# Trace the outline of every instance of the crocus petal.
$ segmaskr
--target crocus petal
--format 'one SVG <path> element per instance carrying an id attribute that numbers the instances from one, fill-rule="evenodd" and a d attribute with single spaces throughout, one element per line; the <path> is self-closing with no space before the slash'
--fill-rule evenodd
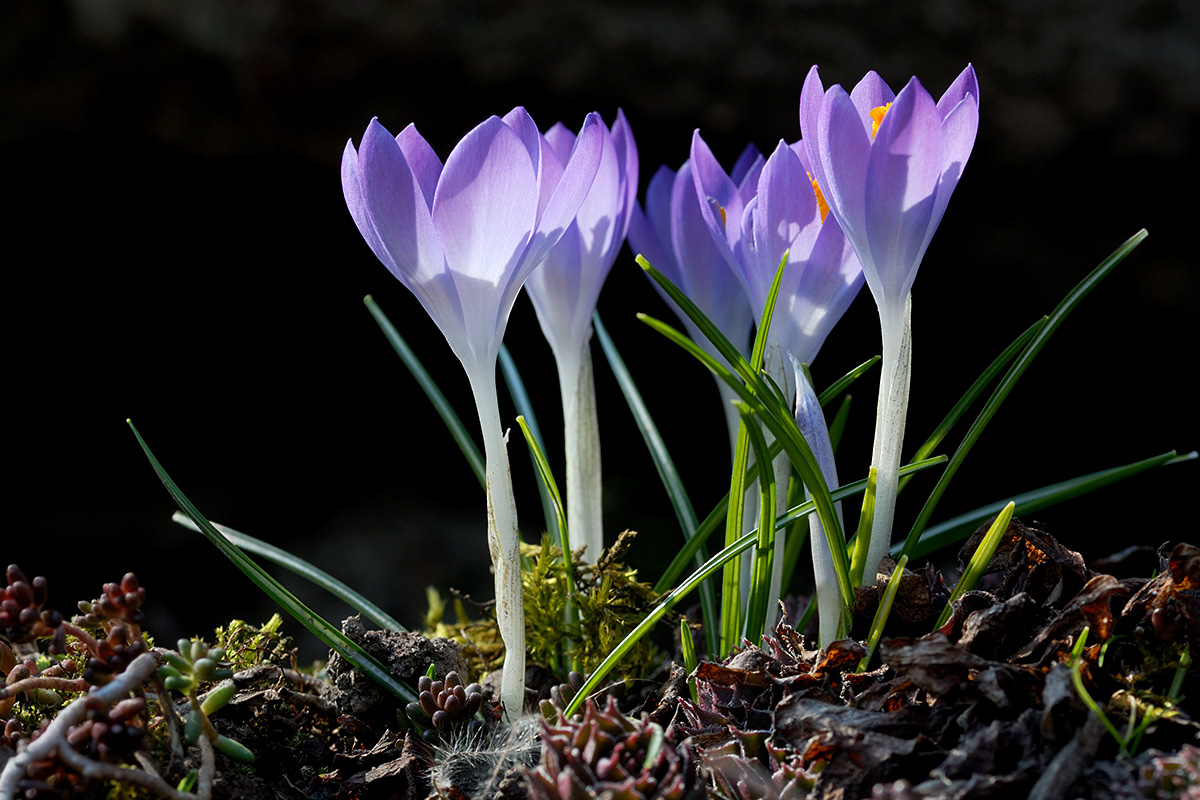
<path id="1" fill-rule="evenodd" d="M 802 87 L 799 110 L 799 117 L 802 139 L 800 143 L 808 155 L 806 166 L 814 179 L 823 187 L 828 184 L 822 161 L 816 156 L 813 145 L 818 139 L 819 122 L 825 95 L 825 90 L 819 76 L 818 66 L 813 65 L 807 74 Z"/>
<path id="2" fill-rule="evenodd" d="M 589 113 L 583 123 L 561 177 L 548 200 L 544 203 L 530 247 L 522 268 L 522 279 L 543 260 L 575 217 L 595 178 L 600 162 L 603 146 L 604 124 L 598 114 Z"/>
<path id="3" fill-rule="evenodd" d="M 560 121 L 544 133 L 546 141 L 550 146 L 560 164 L 565 164 L 569 159 L 576 138 L 574 133 Z"/>
<path id="4" fill-rule="evenodd" d="M 890 88 L 876 72 L 870 70 L 859 82 L 850 93 L 850 98 L 859 112 L 861 120 L 866 130 L 872 130 L 873 121 L 870 114 L 872 110 L 886 105 L 894 101 L 895 95 Z"/>
<path id="5" fill-rule="evenodd" d="M 818 120 L 813 143 L 809 142 L 809 154 L 813 167 L 819 170 L 818 183 L 836 220 L 854 245 L 870 284 L 875 261 L 866 229 L 866 182 L 872 143 L 868 129 L 864 129 L 856 107 L 842 88 L 835 85 L 826 94 Z"/>
<path id="6" fill-rule="evenodd" d="M 410 123 L 402 132 L 395 137 L 409 167 L 422 190 L 427 208 L 431 207 L 438 179 L 442 170 L 442 163 L 430 145 L 417 131 L 415 125 Z"/>
<path id="7" fill-rule="evenodd" d="M 736 185 L 724 171 L 697 129 L 693 134 L 689 161 L 698 196 L 701 215 L 715 240 L 718 251 L 724 256 L 732 268 L 736 268 L 737 263 L 734 252 L 740 239 L 740 227 L 744 206 Z"/>
<path id="8" fill-rule="evenodd" d="M 815 195 L 810 180 L 799 159 L 787 144 L 781 140 L 769 159 L 759 181 L 756 210 L 756 249 L 765 266 L 774 262 L 767 288 L 785 252 L 795 245 L 802 232 L 810 230 L 812 238 L 816 238 L 816 226 L 820 225 Z"/>
<path id="9" fill-rule="evenodd" d="M 524 145 L 528 152 L 537 174 L 541 176 L 541 167 L 542 149 L 544 142 L 536 124 L 523 107 L 517 106 L 502 118 L 503 123 L 515 133 Z"/>
<path id="10" fill-rule="evenodd" d="M 882 291 L 881 302 L 901 302 L 910 290 L 924 250 L 923 246 L 933 216 L 936 190 L 943 166 L 941 120 L 933 99 L 914 77 L 897 97 L 880 125 L 871 148 L 866 180 L 865 231 L 877 277 L 871 291 Z"/>
<path id="11" fill-rule="evenodd" d="M 352 140 L 348 140 L 344 149 L 341 165 L 341 178 L 345 200 L 352 218 L 371 250 L 388 269 L 398 277 L 402 276 L 391 255 L 383 244 L 372 220 L 367 205 L 362 185 L 358 154 L 353 145 Z"/>
<path id="12" fill-rule="evenodd" d="M 396 140 L 376 121 L 372 121 L 364 135 L 358 156 L 358 175 L 363 205 L 359 211 L 351 210 L 352 215 L 365 212 L 375 237 L 363 233 L 373 250 L 378 246 L 388 255 L 380 260 L 411 290 L 440 328 L 455 352 L 461 355 L 465 347 L 462 307 L 451 276 L 447 273 L 443 251 L 422 193 Z"/>
<path id="13" fill-rule="evenodd" d="M 749 156 L 750 150 L 744 151 L 738 163 L 738 172 L 745 171 L 740 185 L 723 170 L 697 129 L 693 134 L 690 161 L 701 213 L 716 243 L 717 248 L 732 269 L 738 270 L 738 260 L 736 254 L 740 247 L 742 220 L 746 203 L 757 189 L 757 176 L 761 168 L 759 155 L 755 149 L 753 159 Z"/>
<path id="14" fill-rule="evenodd" d="M 937 104 L 940 115 L 944 119 L 948 116 L 952 109 L 967 97 L 973 98 L 977 106 L 980 97 L 977 77 L 972 65 L 968 65 L 942 95 Z"/>
<path id="15" fill-rule="evenodd" d="M 754 144 L 750 143 L 743 151 L 729 173 L 730 178 L 738 188 L 743 200 L 748 200 L 755 192 L 759 176 L 765 164 L 765 160 L 761 153 Z"/>
<path id="16" fill-rule="evenodd" d="M 632 209 L 627 233 L 630 245 L 634 252 L 643 256 L 674 283 L 680 285 L 679 271 L 671 244 L 670 219 L 670 200 L 675 177 L 675 173 L 664 165 L 659 168 L 649 182 L 645 202 L 645 211 L 635 202 Z"/>
<path id="17" fill-rule="evenodd" d="M 829 217 L 822 225 L 807 260 L 814 265 L 827 265 L 822 269 L 802 269 L 787 311 L 787 318 L 791 327 L 787 335 L 788 350 L 800 363 L 812 363 L 832 329 L 845 313 L 861 289 L 864 282 L 863 270 L 849 243 L 833 218 Z"/>
<path id="18" fill-rule="evenodd" d="M 638 153 L 630 125 L 622 110 L 618 109 L 616 119 L 612 127 L 611 132 L 619 163 L 623 165 L 625 193 L 623 207 L 626 212 L 622 221 L 622 227 L 617 234 L 617 238 L 623 240 L 626 235 L 629 217 L 636 202 L 640 167 Z"/>
<path id="19" fill-rule="evenodd" d="M 442 271 L 441 249 L 423 193 L 397 142 L 379 122 L 373 119 L 365 132 L 358 154 L 359 175 L 366 209 L 381 242 L 390 255 L 400 279 L 411 288 L 431 280 Z"/>
<path id="20" fill-rule="evenodd" d="M 575 351 L 582 347 L 591 331 L 591 317 L 604 282 L 623 242 L 629 219 L 627 180 L 623 160 L 618 154 L 614 138 L 605 127 L 601 125 L 602 151 L 596 176 L 573 221 L 539 267 L 532 272 L 526 282 L 544 332 L 557 356 L 564 350 Z M 547 132 L 546 139 L 551 152 L 543 159 L 548 164 L 569 157 L 576 136 L 559 123 Z"/>
<path id="21" fill-rule="evenodd" d="M 449 155 L 437 187 L 432 215 L 463 310 L 463 323 L 473 356 L 488 364 L 498 350 L 500 334 L 511 309 L 511 300 L 505 305 L 504 292 L 527 247 L 536 216 L 538 193 L 537 167 L 526 146 L 507 124 L 493 116 L 468 133 Z M 467 353 L 457 354 L 466 362 Z"/>

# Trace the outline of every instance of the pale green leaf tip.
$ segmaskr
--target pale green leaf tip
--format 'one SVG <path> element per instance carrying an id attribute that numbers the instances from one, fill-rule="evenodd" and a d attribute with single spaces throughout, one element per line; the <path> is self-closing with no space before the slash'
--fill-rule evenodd
<path id="1" fill-rule="evenodd" d="M 647 259 L 641 254 L 637 254 L 635 258 L 636 263 L 644 270 L 648 271 L 651 266 Z"/>

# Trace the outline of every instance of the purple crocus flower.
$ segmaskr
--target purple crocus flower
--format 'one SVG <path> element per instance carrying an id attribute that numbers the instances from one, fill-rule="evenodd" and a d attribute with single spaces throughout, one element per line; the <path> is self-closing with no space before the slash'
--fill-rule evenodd
<path id="1" fill-rule="evenodd" d="M 510 719 L 521 713 L 524 697 L 525 647 L 517 518 L 496 391 L 496 360 L 509 315 L 523 282 L 564 234 L 595 177 L 601 154 L 601 120 L 595 113 L 587 117 L 568 160 L 562 166 L 525 110 L 517 107 L 502 119 L 494 116 L 474 128 L 455 146 L 444 166 L 411 124 L 395 137 L 372 119 L 357 150 L 347 141 L 341 169 L 344 196 L 355 223 L 376 256 L 418 299 L 440 329 L 468 375 L 481 423 L 487 468 L 488 543 L 495 571 L 498 625 L 507 652 L 500 697 Z"/>
<path id="2" fill-rule="evenodd" d="M 757 319 L 761 319 L 775 274 L 786 255 L 764 363 L 793 403 L 797 425 L 817 456 L 827 484 L 838 485 L 828 431 L 816 397 L 800 365 L 812 363 L 833 326 L 839 321 L 863 285 L 862 269 L 837 222 L 831 218 L 807 166 L 803 145 L 790 146 L 781 140 L 763 168 L 753 195 L 748 200 L 721 168 L 698 132 L 693 136 L 692 155 L 697 193 L 710 233 L 747 291 Z M 810 540 L 821 612 L 821 645 L 825 646 L 838 637 L 842 608 L 826 537 L 818 518 L 810 515 Z M 782 584 L 783 538 L 778 539 L 771 595 L 777 598 Z M 791 470 L 785 455 L 775 461 L 776 481 L 787 481 Z"/>
<path id="3" fill-rule="evenodd" d="M 745 291 L 723 257 L 707 228 L 696 193 L 690 162 L 685 162 L 676 173 L 662 165 L 651 180 L 645 197 L 645 210 L 635 204 L 628 231 L 630 245 L 683 291 L 732 343 L 748 357 L 754 315 Z M 741 155 L 731 174 L 738 185 L 755 185 L 764 162 L 758 150 L 751 144 Z M 732 448 L 741 417 L 731 402 L 737 395 L 717 378 Z M 690 338 L 715 358 L 721 358 L 716 349 L 682 311 L 660 291 L 663 297 L 683 323 Z"/>
<path id="4" fill-rule="evenodd" d="M 638 162 L 635 142 L 624 114 L 619 110 L 611 131 L 601 125 L 602 154 L 596 177 L 576 216 L 544 261 L 530 276 L 526 285 L 543 331 L 555 355 L 563 405 L 566 458 L 567 519 L 573 547 L 585 545 L 584 558 L 594 564 L 603 550 L 600 447 L 591 354 L 592 315 L 604 282 L 624 242 L 637 191 Z M 551 156 L 560 165 L 567 165 L 576 141 L 576 135 L 559 122 L 544 134 Z"/>
<path id="5" fill-rule="evenodd" d="M 756 319 L 761 317 L 774 276 L 786 252 L 788 259 L 781 282 L 771 333 L 783 353 L 805 364 L 812 363 L 828 335 L 854 299 L 863 283 L 862 267 L 835 220 L 829 220 L 805 163 L 807 157 L 801 145 L 790 146 L 781 140 L 753 186 L 738 187 L 722 169 L 697 131 L 693 136 L 692 162 L 696 167 L 693 173 L 702 214 L 716 245 L 747 292 Z"/>
<path id="6" fill-rule="evenodd" d="M 916 272 L 973 148 L 979 120 L 979 86 L 972 66 L 965 68 L 937 103 L 915 77 L 896 95 L 875 72 L 869 72 L 849 94 L 838 84 L 825 91 L 814 65 L 805 80 L 798 113 L 814 177 L 825 193 L 830 209 L 854 247 L 879 310 L 883 337 L 883 372 L 872 462 L 878 469 L 875 514 L 863 574 L 870 577 L 889 548 L 909 383 L 911 290 Z"/>

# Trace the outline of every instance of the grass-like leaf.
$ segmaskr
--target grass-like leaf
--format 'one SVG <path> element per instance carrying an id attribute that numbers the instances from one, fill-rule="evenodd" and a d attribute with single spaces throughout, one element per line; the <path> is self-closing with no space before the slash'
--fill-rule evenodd
<path id="1" fill-rule="evenodd" d="M 972 384 L 925 441 L 918 449 L 913 458 L 914 461 L 924 458 L 935 451 L 953 427 L 966 413 L 987 387 L 1000 373 L 1025 347 L 1033 336 L 1044 327 L 1049 317 L 1043 317 L 1027 329 L 1002 352 Z M 909 479 L 901 479 L 898 485 L 898 492 L 903 490 Z"/>
<path id="2" fill-rule="evenodd" d="M 707 579 L 721 569 L 729 560 L 738 558 L 743 552 L 755 544 L 757 532 L 750 532 L 712 556 L 702 567 L 691 574 L 684 581 L 661 598 L 658 603 L 642 620 L 605 658 L 588 678 L 564 711 L 564 716 L 569 717 L 575 714 L 591 694 L 597 690 L 614 667 L 637 642 L 674 607 Z"/>
<path id="3" fill-rule="evenodd" d="M 854 539 L 855 544 L 850 569 L 850 580 L 855 587 L 862 584 L 868 548 L 865 546 L 868 539 L 866 532 L 870 531 L 874 519 L 877 470 L 875 466 L 870 466 L 856 533 Z"/>
<path id="4" fill-rule="evenodd" d="M 364 299 L 364 303 L 389 342 L 409 370 L 440 416 L 482 486 L 486 487 L 485 465 L 484 460 L 474 440 L 450 404 L 404 339 L 371 297 L 367 295 Z"/>
<path id="5" fill-rule="evenodd" d="M 770 469 L 761 469 L 759 479 L 759 515 L 746 616 L 742 635 L 751 642 L 757 645 L 764 631 L 770 598 L 771 581 L 775 547 L 776 487 L 774 471 Z M 750 408 L 743 403 L 737 403 L 749 441 L 755 453 L 756 463 L 769 464 L 767 453 L 768 448 L 759 423 Z"/>
<path id="6" fill-rule="evenodd" d="M 1166 453 L 1124 465 L 1088 474 L 1018 495 L 1012 498 L 1016 505 L 1015 514 L 1024 515 L 1091 492 L 1154 468 L 1196 459 L 1198 454 L 1194 451 L 1180 456 L 1174 450 Z M 1007 501 L 999 501 L 981 507 L 926 529 L 918 542 L 912 549 L 912 557 L 918 558 L 965 539 L 982 523 L 999 513 Z M 898 556 L 903 549 L 898 542 L 892 549 L 893 555 Z"/>
<path id="7" fill-rule="evenodd" d="M 593 312 L 593 326 L 599 343 L 632 414 L 665 489 L 683 534 L 685 543 L 691 541 L 696 534 L 699 523 L 693 506 L 687 494 L 673 460 L 630 372 L 611 338 L 598 313 Z M 710 583 L 701 586 L 700 597 L 707 645 L 710 653 L 717 653 L 719 620 L 714 587 Z M 697 567 L 701 566 L 708 557 L 702 541 L 693 556 Z"/>
<path id="8" fill-rule="evenodd" d="M 817 512 L 831 549 L 840 593 L 843 598 L 853 597 L 849 580 L 844 536 L 826 483 L 810 447 L 799 432 L 789 410 L 763 401 L 769 392 L 757 375 L 747 370 L 746 375 L 748 383 L 744 383 L 727 368 L 681 333 L 667 324 L 640 313 L 640 319 L 698 359 L 728 385 L 752 408 L 775 438 L 780 441 L 793 466 L 816 503 Z M 671 283 L 660 275 L 663 282 Z"/>
<path id="9" fill-rule="evenodd" d="M 746 488 L 749 484 L 747 476 L 751 446 L 746 420 L 743 416 L 739 426 L 734 448 L 730 489 L 726 496 L 728 501 L 725 519 L 725 545 L 729 545 L 741 536 L 746 510 Z M 715 657 L 720 658 L 740 642 L 742 613 L 741 602 L 741 560 L 733 560 L 726 563 L 722 574 L 721 603 L 721 624 L 718 650 L 712 652 Z M 770 470 L 770 462 L 757 462 L 759 477 Z"/>
<path id="10" fill-rule="evenodd" d="M 773 472 L 768 461 L 764 460 L 766 449 L 765 440 L 754 419 L 754 410 L 744 405 L 738 408 L 741 418 L 735 448 L 729 493 L 730 502 L 726 522 L 726 546 L 736 540 L 743 532 L 745 510 L 746 474 L 750 449 L 756 450 L 756 462 L 759 466 L 759 485 L 764 493 L 769 491 L 773 504 L 774 490 Z M 721 623 L 721 644 L 719 654 L 727 653 L 740 642 L 743 631 L 741 584 L 740 573 L 743 566 L 739 560 L 727 563 L 723 574 Z M 755 377 L 761 376 L 775 303 L 787 256 L 786 251 L 772 282 L 756 332 L 749 364 L 750 374 Z M 777 400 L 783 395 L 777 386 L 772 386 L 773 395 Z M 774 532 L 773 527 L 759 536 L 769 535 L 773 542 Z M 754 393 L 756 387 L 747 382 L 747 388 Z M 754 438 L 756 434 L 762 441 L 762 448 Z"/>
<path id="11" fill-rule="evenodd" d="M 852 401 L 852 395 L 847 394 L 840 405 L 832 421 L 829 426 L 829 431 L 831 450 L 836 454 L 840 442 L 845 430 L 848 419 Z"/>
<path id="12" fill-rule="evenodd" d="M 179 507 L 204 535 L 258 587 L 326 645 L 335 650 L 354 666 L 369 676 L 392 695 L 406 702 L 417 702 L 417 695 L 411 688 L 393 678 L 384 665 L 347 637 L 337 628 L 311 610 L 256 563 L 223 536 L 191 502 L 173 481 L 158 461 L 132 422 L 127 421 L 154 470 Z"/>
<path id="13" fill-rule="evenodd" d="M 781 573 L 783 577 L 780 592 L 786 596 L 789 578 L 795 574 L 809 534 L 809 525 L 793 522 L 787 525 L 779 526 L 779 535 L 785 535 L 784 561 Z M 789 510 L 804 502 L 804 494 L 803 485 L 793 471 L 789 478 L 787 489 L 786 506 Z"/>
<path id="14" fill-rule="evenodd" d="M 717 327 L 681 290 L 664 275 L 656 269 L 642 256 L 638 254 L 636 261 L 694 323 L 705 336 L 717 349 L 736 374 L 745 382 L 757 381 L 757 374 L 735 345 L 731 343 Z"/>
<path id="15" fill-rule="evenodd" d="M 681 651 L 685 669 L 689 676 L 688 683 L 690 695 L 693 702 L 698 702 L 698 693 L 695 680 L 691 675 L 699 665 L 699 661 L 692 632 L 686 619 L 680 619 L 680 633 Z"/>
<path id="16" fill-rule="evenodd" d="M 907 556 L 901 556 L 880 599 L 878 607 L 870 626 L 866 644 L 867 654 L 858 664 L 857 672 L 865 672 L 884 630 L 901 583 L 903 574 L 909 560 Z"/>
<path id="17" fill-rule="evenodd" d="M 578 621 L 578 611 L 574 600 L 576 592 L 571 561 L 572 554 L 565 506 L 549 465 L 541 446 L 524 416 L 517 416 L 517 422 L 525 438 L 535 466 L 543 483 L 557 519 L 557 526 L 565 569 L 564 573 L 567 595 L 565 606 L 565 616 L 569 627 L 573 627 Z M 569 640 L 564 642 L 563 651 L 569 662 L 573 648 L 572 644 Z"/>
<path id="18" fill-rule="evenodd" d="M 499 365 L 507 387 L 519 415 L 524 416 L 527 425 L 540 450 L 544 453 L 544 441 L 527 391 L 523 380 L 510 353 L 505 345 L 501 344 L 498 357 Z M 531 456 L 538 485 L 545 525 L 546 532 L 555 529 L 555 509 L 544 477 L 531 450 Z"/>
<path id="19" fill-rule="evenodd" d="M 837 380 L 818 395 L 818 401 L 823 408 L 882 359 L 877 355 L 859 365 Z"/>
<path id="20" fill-rule="evenodd" d="M 967 592 L 973 590 L 985 572 L 1008 527 L 1016 505 L 1014 501 L 1010 501 L 1002 509 L 978 545 L 967 566 L 957 582 L 935 625 L 935 630 L 942 627 L 953 613 L 953 604 Z"/>
<path id="21" fill-rule="evenodd" d="M 589 677 L 563 713 L 568 717 L 576 713 L 590 695 L 596 691 L 620 659 L 674 607 L 707 579 L 723 567 L 726 562 L 739 557 L 741 553 L 755 545 L 758 531 L 752 531 L 743 535 L 733 543 L 712 556 L 703 566 L 692 573 L 678 585 L 661 597 L 658 603 L 647 615 L 610 653 Z M 816 506 L 811 499 L 776 520 L 776 529 L 812 514 Z M 901 468 L 901 475 L 912 473 L 942 463 L 946 460 L 944 455 L 915 464 L 910 464 Z M 862 480 L 840 488 L 834 492 L 834 500 L 841 500 L 863 490 L 867 481 Z"/>
<path id="22" fill-rule="evenodd" d="M 235 546 L 242 550 L 261 557 L 286 569 L 307 580 L 341 600 L 380 628 L 401 631 L 407 630 L 402 624 L 360 593 L 336 578 L 307 561 L 281 548 L 226 526 L 214 523 L 214 527 Z M 173 521 L 193 531 L 202 533 L 199 527 L 182 511 L 176 511 L 172 517 Z"/>
<path id="23" fill-rule="evenodd" d="M 683 574 L 697 547 L 716 531 L 726 514 L 728 499 L 726 494 L 698 526 L 697 536 L 678 552 L 655 585 L 654 590 L 659 593 L 667 591 Z M 790 508 L 776 519 L 777 530 L 800 521 L 815 509 L 814 501 L 808 500 Z M 944 454 L 902 466 L 900 473 L 902 477 L 946 463 L 948 459 Z M 840 501 L 865 491 L 867 479 L 861 479 L 834 489 L 830 494 L 834 502 Z M 780 447 L 779 443 L 775 442 L 772 447 Z M 751 472 L 757 468 L 752 465 Z"/>
<path id="24" fill-rule="evenodd" d="M 845 570 L 838 566 L 840 560 L 845 567 L 844 537 L 823 475 L 809 446 L 795 425 L 790 405 L 780 402 L 778 386 L 766 381 L 680 289 L 639 254 L 636 261 L 647 273 L 679 306 L 708 338 L 732 367 L 732 372 L 680 332 L 668 325 L 643 313 L 637 317 L 690 353 L 704 364 L 751 406 L 775 438 L 779 440 L 808 491 L 816 499 L 818 515 L 834 550 L 834 560 L 840 576 Z M 773 292 L 777 292 L 780 275 L 777 271 Z M 850 585 L 839 580 L 839 587 L 848 591 Z"/>
<path id="25" fill-rule="evenodd" d="M 776 519 L 777 530 L 797 524 L 814 511 L 815 507 L 813 501 L 807 500 L 790 508 Z M 902 477 L 946 463 L 948 459 L 945 455 L 941 455 L 902 466 L 899 474 Z M 831 494 L 834 501 L 840 501 L 866 491 L 868 479 L 862 479 L 834 489 Z M 819 608 L 815 594 L 795 626 L 797 630 L 804 630 Z M 701 535 L 704 531 L 705 523 L 701 524 Z M 662 591 L 656 587 L 656 591 Z"/>
<path id="26" fill-rule="evenodd" d="M 1104 710 L 1091 695 L 1087 690 L 1082 678 L 1082 666 L 1083 662 L 1082 653 L 1086 646 L 1087 639 L 1090 631 L 1090 626 L 1085 626 L 1081 631 L 1072 649 L 1069 665 L 1073 684 L 1080 698 L 1090 711 L 1100 719 L 1106 729 L 1119 745 L 1121 756 L 1129 756 L 1128 740 L 1108 718 Z"/>
<path id="27" fill-rule="evenodd" d="M 1084 297 L 1137 247 L 1148 235 L 1144 229 L 1127 240 L 1081 281 L 1064 299 L 1037 331 L 995 389 L 952 457 L 909 532 L 901 552 L 911 555 L 933 512 L 964 459 L 1019 379 L 1050 338 Z"/>

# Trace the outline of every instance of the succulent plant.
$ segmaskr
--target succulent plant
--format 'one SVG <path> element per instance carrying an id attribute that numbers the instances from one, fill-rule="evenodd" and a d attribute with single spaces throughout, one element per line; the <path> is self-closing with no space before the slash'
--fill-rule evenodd
<path id="1" fill-rule="evenodd" d="M 136 658 L 148 649 L 145 641 L 139 636 L 131 640 L 130 631 L 124 625 L 117 625 L 110 630 L 107 637 L 96 641 L 93 655 L 87 660 L 83 675 L 84 680 L 94 685 L 104 685 L 115 675 L 120 673 Z"/>
<path id="2" fill-rule="evenodd" d="M 550 692 L 550 697 L 541 701 L 539 706 L 542 716 L 549 722 L 553 722 L 562 717 L 563 713 L 579 691 L 584 686 L 585 676 L 577 671 L 573 670 L 569 673 L 567 682 L 551 687 Z"/>
<path id="3" fill-rule="evenodd" d="M 130 572 L 124 575 L 120 583 L 104 583 L 101 597 L 92 601 L 83 601 L 79 603 L 79 609 L 84 616 L 82 622 L 90 626 L 100 625 L 106 629 L 111 628 L 113 623 L 124 624 L 130 626 L 135 637 L 140 635 L 141 626 L 145 623 L 145 615 L 141 608 L 146 598 L 146 590 L 139 583 L 134 573 Z"/>
<path id="4" fill-rule="evenodd" d="M 26 643 L 38 638 L 55 636 L 58 641 L 63 637 L 58 630 L 64 618 L 59 611 L 41 609 L 48 597 L 46 578 L 39 576 L 30 581 L 19 567 L 14 564 L 8 566 L 6 573 L 7 585 L 0 589 L 0 629 L 12 643 Z"/>
<path id="5" fill-rule="evenodd" d="M 483 701 L 482 687 L 476 682 L 465 686 L 456 671 L 450 671 L 443 680 L 434 680 L 427 675 L 418 679 L 419 702 L 407 704 L 406 713 L 410 720 L 426 728 L 432 728 L 443 736 L 449 735 L 451 730 L 471 720 L 480 709 Z"/>
<path id="6" fill-rule="evenodd" d="M 711 771 L 715 786 L 710 795 L 721 800 L 759 800 L 764 797 L 779 800 L 801 800 L 808 797 L 815 784 L 816 774 L 804 769 L 803 759 L 794 749 L 773 745 L 769 732 L 762 731 L 748 732 L 731 729 L 731 738 L 713 748 L 701 748 L 701 758 Z"/>
<path id="7" fill-rule="evenodd" d="M 624 800 L 679 800 L 702 797 L 704 792 L 688 750 L 677 751 L 660 726 L 645 719 L 635 720 L 622 714 L 610 696 L 602 711 L 590 699 L 581 718 L 564 720 L 557 726 L 542 720 L 543 755 L 541 765 L 525 773 L 529 794 L 535 800 L 586 800 L 590 798 L 610 798 Z"/>
<path id="8" fill-rule="evenodd" d="M 126 761 L 144 744 L 145 730 L 141 725 L 131 724 L 145 713 L 146 699 L 139 697 L 132 697 L 115 704 L 110 708 L 94 698 L 87 698 L 83 701 L 88 707 L 88 716 L 85 722 L 73 728 L 67 736 L 68 743 L 76 749 L 91 757 L 106 761 Z"/>

